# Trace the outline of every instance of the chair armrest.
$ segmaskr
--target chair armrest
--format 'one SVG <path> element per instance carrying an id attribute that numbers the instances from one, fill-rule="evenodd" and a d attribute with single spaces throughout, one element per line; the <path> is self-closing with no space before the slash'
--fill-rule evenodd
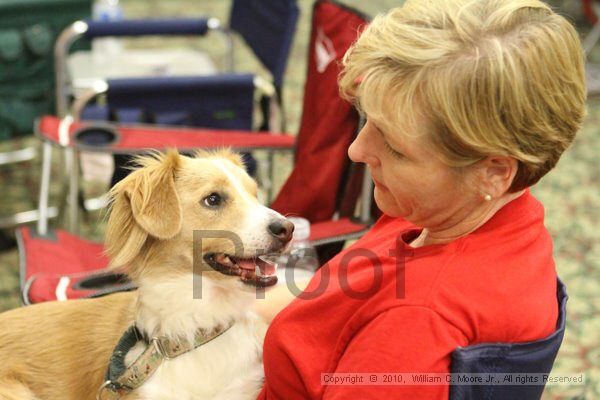
<path id="1" fill-rule="evenodd" d="M 312 244 L 316 246 L 349 240 L 359 238 L 369 229 L 369 225 L 354 221 L 348 218 L 340 218 L 342 219 L 312 223 L 311 226 L 311 231 L 310 240 Z"/>
<path id="2" fill-rule="evenodd" d="M 228 147 L 238 151 L 248 151 L 261 149 L 282 150 L 293 150 L 295 145 L 295 137 L 284 134 L 279 134 L 232 130 L 197 129 L 162 126 L 116 124 L 85 122 L 76 122 L 70 123 L 53 116 L 45 116 L 36 121 L 35 132 L 41 139 L 63 147 L 69 147 L 87 151 L 111 153 L 130 153 L 143 152 L 149 149 L 162 150 L 170 148 L 176 148 L 180 150 L 213 149 Z"/>
<path id="3" fill-rule="evenodd" d="M 86 20 L 87 29 L 84 33 L 84 36 L 89 39 L 110 36 L 137 36 L 160 35 L 205 35 L 211 27 L 219 27 L 219 20 L 212 18 L 191 18 L 183 19 L 134 19 L 115 21 L 108 21 Z"/>

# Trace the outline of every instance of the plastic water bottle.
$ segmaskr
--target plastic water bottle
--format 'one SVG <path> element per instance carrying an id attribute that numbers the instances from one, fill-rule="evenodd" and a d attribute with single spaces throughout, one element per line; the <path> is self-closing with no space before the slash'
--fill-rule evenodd
<path id="1" fill-rule="evenodd" d="M 318 269 L 319 263 L 316 250 L 311 244 L 309 240 L 310 232 L 310 222 L 304 218 L 292 217 L 288 219 L 293 223 L 295 227 L 292 240 L 288 252 L 288 257 L 286 265 L 286 268 L 295 268 L 296 270 L 300 269 L 308 271 L 312 274 Z"/>
<path id="2" fill-rule="evenodd" d="M 122 49 L 122 44 L 116 37 L 103 37 L 92 40 L 92 51 L 95 64 L 96 63 L 110 63 L 112 59 L 120 53 Z M 92 14 L 93 19 L 99 21 L 119 21 L 123 19 L 123 12 L 118 0 L 96 0 L 93 5 Z"/>

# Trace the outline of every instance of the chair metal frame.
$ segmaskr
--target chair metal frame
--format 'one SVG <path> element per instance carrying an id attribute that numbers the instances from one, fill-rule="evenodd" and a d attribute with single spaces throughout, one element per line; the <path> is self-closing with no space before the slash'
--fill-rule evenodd
<path id="1" fill-rule="evenodd" d="M 108 84 L 105 80 L 99 79 L 80 98 L 76 99 L 69 111 L 70 98 L 73 92 L 68 75 L 67 61 L 70 47 L 81 37 L 95 38 L 107 36 L 112 36 L 115 30 L 120 31 L 118 36 L 173 35 L 202 34 L 204 28 L 221 34 L 224 39 L 227 49 L 226 56 L 228 68 L 233 69 L 233 42 L 231 30 L 222 26 L 221 22 L 217 18 L 201 19 L 133 20 L 114 22 L 82 21 L 76 21 L 64 30 L 56 41 L 54 49 L 55 63 L 56 97 L 57 115 L 62 118 L 65 129 L 73 122 L 78 120 L 84 107 L 89 101 L 106 92 L 108 88 Z M 39 210 L 34 217 L 32 214 L 27 222 L 37 219 L 37 229 L 40 234 L 45 234 L 48 229 L 48 218 L 58 216 L 58 208 L 48 206 L 50 174 L 50 165 L 52 154 L 52 145 L 46 142 L 43 144 L 41 181 L 39 197 Z M 66 147 L 64 157 L 65 169 L 68 173 L 68 194 L 67 199 L 69 228 L 70 232 L 77 232 L 78 226 L 79 166 L 77 149 L 61 144 Z M 258 91 L 268 97 L 273 97 L 276 91 L 273 85 L 260 76 L 254 76 L 254 85 Z M 100 199 L 93 199 L 86 204 L 103 206 L 104 202 Z M 90 27 L 94 31 L 90 36 Z"/>
<path id="2" fill-rule="evenodd" d="M 109 36 L 179 35 L 204 35 L 211 32 L 219 34 L 224 42 L 225 52 L 223 63 L 227 71 L 233 72 L 235 58 L 234 33 L 236 29 L 223 24 L 217 17 L 203 18 L 110 21 L 76 21 L 64 30 L 59 36 L 54 46 L 55 65 L 56 103 L 57 115 L 64 119 L 69 113 L 69 105 L 73 90 L 68 74 L 67 61 L 69 50 L 75 41 L 81 37 L 94 38 Z M 39 200 L 45 211 L 36 210 L 20 213 L 9 220 L 0 219 L 0 224 L 19 224 L 38 221 L 38 227 L 42 232 L 47 230 L 47 218 L 57 216 L 60 210 L 55 207 L 47 208 L 47 194 L 49 177 L 50 159 L 52 155 L 51 147 L 45 144 L 42 151 L 42 182 Z M 279 121 L 282 127 L 285 119 L 278 114 L 282 113 L 281 91 L 270 82 L 255 74 L 254 85 L 267 98 L 271 98 L 269 113 L 271 127 L 274 121 Z M 73 174 L 80 173 L 73 150 L 66 150 L 63 163 L 70 176 L 71 188 L 75 187 Z M 32 149 L 27 152 L 0 158 L 0 163 L 16 158 L 33 159 Z M 70 225 L 72 230 L 76 230 L 76 214 L 70 206 Z M 68 204 L 77 204 L 77 194 L 70 192 L 66 200 Z M 295 21 L 297 17 L 297 6 L 292 5 L 290 17 Z M 233 14 L 236 4 L 234 0 L 230 17 L 233 23 Z M 106 83 L 99 81 L 94 86 L 101 87 Z M 98 203 L 97 199 L 92 199 L 92 203 Z M 71 115 L 76 120 L 78 115 Z M 96 94 L 103 92 L 96 90 Z"/>

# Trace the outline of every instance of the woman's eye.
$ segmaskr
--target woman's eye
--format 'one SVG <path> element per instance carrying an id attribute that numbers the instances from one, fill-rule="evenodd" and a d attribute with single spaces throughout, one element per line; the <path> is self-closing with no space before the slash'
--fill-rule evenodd
<path id="1" fill-rule="evenodd" d="M 217 193 L 211 193 L 211 194 L 204 198 L 203 202 L 205 206 L 212 208 L 219 207 L 222 203 L 222 197 Z"/>
<path id="2" fill-rule="evenodd" d="M 373 125 L 375 129 L 379 134 L 382 138 L 384 143 L 384 146 L 389 153 L 395 157 L 400 159 L 404 157 L 404 155 L 391 147 L 390 145 L 387 141 L 383 132 L 377 125 L 373 124 Z"/>
<path id="3" fill-rule="evenodd" d="M 386 149 L 395 157 L 399 158 L 403 158 L 403 154 L 395 150 L 386 142 L 384 142 Z"/>

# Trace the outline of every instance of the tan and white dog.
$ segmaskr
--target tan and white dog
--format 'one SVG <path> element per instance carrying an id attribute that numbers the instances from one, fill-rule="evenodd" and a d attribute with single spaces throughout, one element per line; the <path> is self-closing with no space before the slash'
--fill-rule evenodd
<path id="1" fill-rule="evenodd" d="M 146 400 L 165 399 L 255 399 L 263 383 L 262 346 L 266 326 L 250 309 L 256 295 L 255 286 L 267 286 L 277 282 L 274 270 L 255 258 L 258 254 L 281 251 L 291 239 L 293 225 L 279 214 L 259 204 L 256 198 L 257 184 L 245 173 L 240 157 L 228 151 L 201 153 L 192 158 L 171 152 L 139 158 L 140 167 L 112 189 L 112 207 L 107 226 L 106 247 L 113 267 L 122 267 L 139 288 L 136 292 L 121 293 L 95 299 L 43 303 L 9 311 L 0 315 L 0 400 L 77 400 L 96 399 L 98 389 L 103 383 L 113 349 L 125 331 L 134 324 L 144 338 L 162 337 L 184 346 L 193 345 L 197 332 L 207 332 L 221 326 L 232 326 L 218 337 L 175 358 L 162 360 L 151 376 L 135 390 L 117 395 L 109 393 L 106 398 L 142 399 Z M 194 268 L 194 230 L 232 233 L 242 241 L 243 250 L 230 239 L 209 234 L 202 238 L 199 268 Z M 141 340 L 123 358 L 126 366 L 134 362 L 149 345 Z M 201 296 L 197 287 L 201 282 Z"/>

